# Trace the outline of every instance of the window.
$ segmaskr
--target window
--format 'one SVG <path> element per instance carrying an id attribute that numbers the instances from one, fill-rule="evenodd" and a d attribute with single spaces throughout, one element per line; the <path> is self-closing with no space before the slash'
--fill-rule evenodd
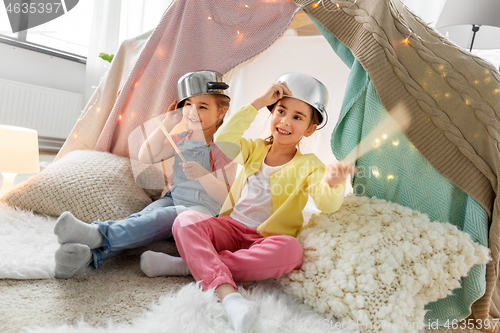
<path id="1" fill-rule="evenodd" d="M 93 12 L 94 0 L 80 0 L 76 6 L 65 14 L 53 20 L 41 25 L 16 33 L 12 33 L 10 23 L 5 9 L 0 4 L 0 41 L 8 43 L 13 45 L 70 59 L 84 62 L 87 55 L 89 46 Z"/>

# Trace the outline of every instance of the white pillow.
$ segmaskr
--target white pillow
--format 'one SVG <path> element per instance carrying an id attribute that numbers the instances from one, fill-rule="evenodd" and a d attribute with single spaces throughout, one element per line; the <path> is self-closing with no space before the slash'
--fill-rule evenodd
<path id="1" fill-rule="evenodd" d="M 10 205 L 35 212 L 54 216 L 58 216 L 65 211 L 69 211 L 80 220 L 90 223 L 98 219 L 102 221 L 123 219 L 136 212 L 140 211 L 152 201 L 146 194 L 143 189 L 136 185 L 132 172 L 129 159 L 109 153 L 90 150 L 78 150 L 69 153 L 26 181 L 22 183 L 6 194 L 1 200 Z"/>
<path id="2" fill-rule="evenodd" d="M 321 313 L 326 313 L 342 319 L 344 327 L 358 328 L 365 332 L 367 327 L 378 325 L 384 329 L 374 331 L 389 332 L 418 332 L 418 323 L 424 323 L 425 305 L 451 294 L 451 290 L 460 286 L 460 277 L 465 276 L 474 264 L 485 264 L 489 259 L 489 249 L 473 242 L 467 233 L 460 231 L 450 223 L 431 222 L 426 215 L 397 204 L 378 199 L 348 195 L 339 211 L 331 214 L 313 215 L 297 237 L 305 249 L 302 267 L 279 279 L 286 291 L 304 299 L 305 303 L 311 306 Z"/>

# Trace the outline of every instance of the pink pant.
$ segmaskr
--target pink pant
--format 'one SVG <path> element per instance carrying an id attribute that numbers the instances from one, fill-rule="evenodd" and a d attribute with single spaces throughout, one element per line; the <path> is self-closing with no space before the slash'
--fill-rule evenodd
<path id="1" fill-rule="evenodd" d="M 300 267 L 303 255 L 303 248 L 296 238 L 281 234 L 264 237 L 253 230 L 227 216 L 214 217 L 194 211 L 186 211 L 178 215 L 173 225 L 173 233 L 179 252 L 195 278 L 205 290 L 215 288 L 226 283 L 230 284 L 236 288 L 235 282 L 253 281 L 271 278 L 277 278 Z"/>

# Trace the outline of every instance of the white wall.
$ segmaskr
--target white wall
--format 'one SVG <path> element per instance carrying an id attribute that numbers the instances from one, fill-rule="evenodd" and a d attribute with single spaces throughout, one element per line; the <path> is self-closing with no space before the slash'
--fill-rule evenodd
<path id="1" fill-rule="evenodd" d="M 0 78 L 20 82 L 61 90 L 82 94 L 84 93 L 85 77 L 85 64 L 80 63 L 24 49 L 16 47 L 6 44 L 0 43 Z"/>

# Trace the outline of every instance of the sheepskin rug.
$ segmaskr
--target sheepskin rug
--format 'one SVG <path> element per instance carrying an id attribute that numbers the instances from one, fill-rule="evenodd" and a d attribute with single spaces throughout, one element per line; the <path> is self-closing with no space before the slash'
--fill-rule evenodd
<path id="1" fill-rule="evenodd" d="M 31 328 L 25 328 L 26 333 L 128 333 L 147 332 L 196 333 L 200 332 L 213 333 L 233 333 L 222 305 L 213 292 L 203 292 L 197 284 L 191 283 L 176 292 L 161 296 L 158 302 L 153 305 L 151 310 L 134 319 L 129 323 L 114 323 L 111 319 L 106 327 L 94 327 L 83 321 L 73 327 L 68 325 Z M 335 322 L 318 313 L 295 297 L 284 293 L 278 284 L 263 280 L 245 291 L 241 286 L 238 290 L 247 298 L 259 303 L 261 307 L 259 317 L 253 333 L 354 333 L 354 331 L 335 327 Z"/>
<path id="2" fill-rule="evenodd" d="M 465 276 L 473 264 L 485 264 L 489 259 L 489 249 L 472 242 L 468 234 L 460 231 L 454 226 L 448 223 L 431 222 L 426 215 L 402 206 L 375 198 L 359 197 L 348 195 L 340 210 L 331 214 L 313 215 L 297 237 L 304 247 L 304 259 L 301 268 L 279 280 L 288 292 L 301 298 L 319 312 L 342 318 L 344 327 L 356 327 L 362 331 L 377 332 L 418 332 L 418 324 L 424 321 L 424 305 L 451 294 L 451 290 L 460 286 L 460 277 Z"/>
<path id="3" fill-rule="evenodd" d="M 55 265 L 54 254 L 59 245 L 56 237 L 53 232 L 56 221 L 55 217 L 51 217 L 40 215 L 36 215 L 31 212 L 10 207 L 4 203 L 0 202 L 0 259 L 0 279 L 45 279 L 54 277 L 54 271 Z"/>

